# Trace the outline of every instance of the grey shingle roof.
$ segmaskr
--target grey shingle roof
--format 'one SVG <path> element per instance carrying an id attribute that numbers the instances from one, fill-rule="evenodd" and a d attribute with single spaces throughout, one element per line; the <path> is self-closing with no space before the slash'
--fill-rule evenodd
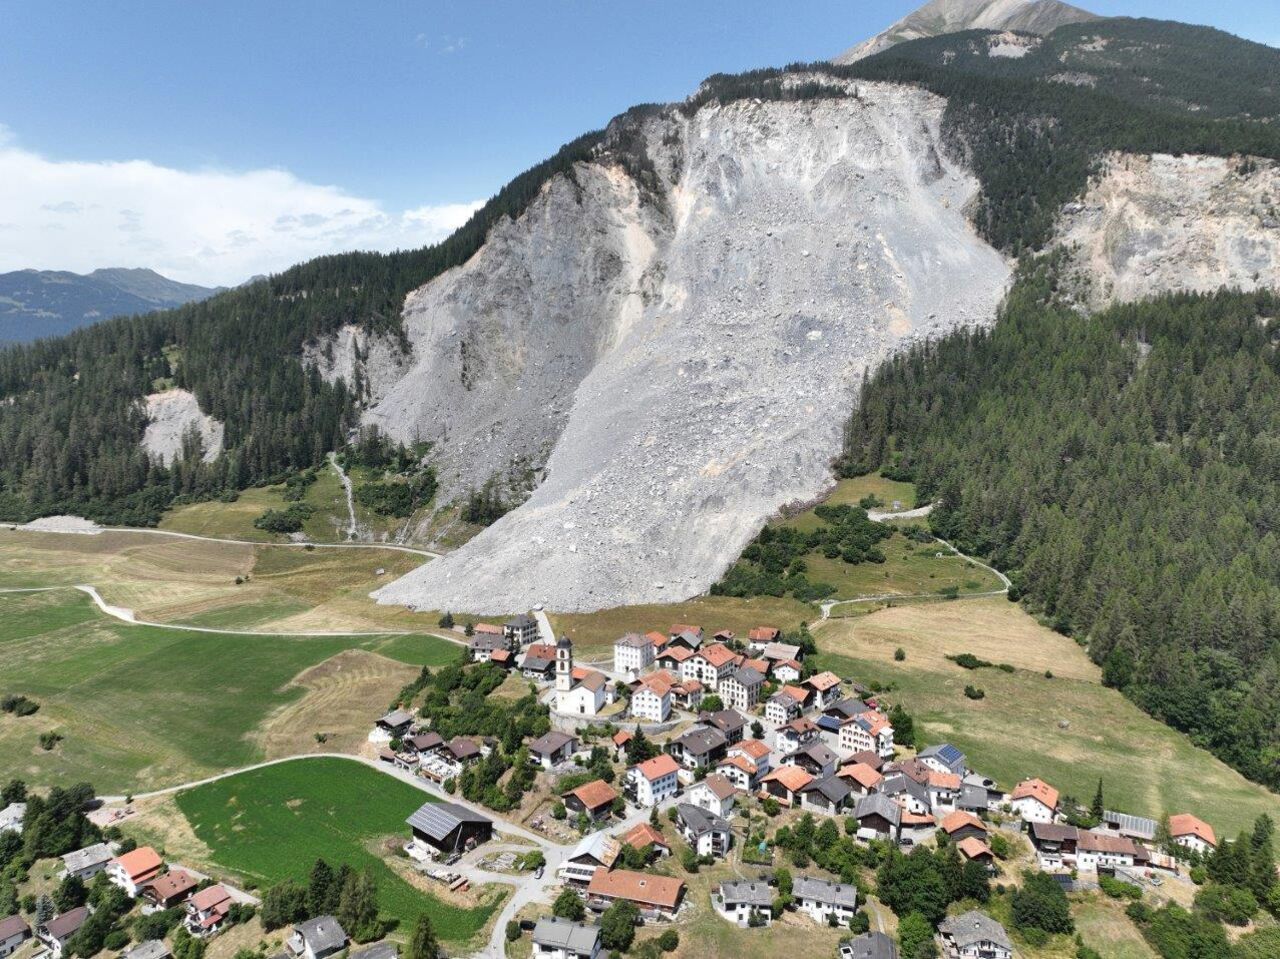
<path id="1" fill-rule="evenodd" d="M 840 945 L 839 952 L 840 959 L 898 959 L 898 953 L 896 945 L 890 937 L 880 932 L 869 932 L 858 936 Z"/>
<path id="2" fill-rule="evenodd" d="M 397 943 L 389 941 L 382 941 L 369 946 L 363 949 L 351 951 L 349 959 L 396 959 L 399 952 L 399 947 Z"/>
<path id="3" fill-rule="evenodd" d="M 880 787 L 881 792 L 888 796 L 898 795 L 905 792 L 927 807 L 932 804 L 927 789 L 912 778 L 902 773 L 895 773 L 886 776 Z"/>
<path id="4" fill-rule="evenodd" d="M 87 906 L 81 906 L 70 910 L 48 921 L 44 927 L 49 936 L 58 940 L 62 940 L 74 934 L 85 922 L 90 914 Z"/>
<path id="5" fill-rule="evenodd" d="M 901 823 L 901 807 L 886 796 L 878 793 L 873 793 L 861 798 L 857 803 L 854 810 L 854 817 L 860 820 L 866 816 L 878 814 L 896 827 Z"/>
<path id="6" fill-rule="evenodd" d="M 730 825 L 726 820 L 697 806 L 681 802 L 676 808 L 680 819 L 695 836 L 700 836 L 710 832 L 730 832 Z"/>
<path id="7" fill-rule="evenodd" d="M 766 883 L 747 880 L 726 881 L 720 885 L 719 891 L 720 897 L 726 905 L 737 904 L 745 904 L 756 907 L 766 908 L 771 907 L 773 899 L 773 890 Z"/>
<path id="8" fill-rule="evenodd" d="M 952 744 L 944 743 L 927 747 L 918 754 L 920 759 L 935 757 L 950 766 L 958 763 L 963 763 L 965 759 L 964 753 Z"/>
<path id="9" fill-rule="evenodd" d="M 407 823 L 413 828 L 436 840 L 442 840 L 460 824 L 466 822 L 492 824 L 492 820 L 463 806 L 452 803 L 440 802 L 429 802 L 424 804 L 408 818 Z"/>
<path id="10" fill-rule="evenodd" d="M 559 751 L 567 744 L 574 741 L 574 737 L 557 730 L 552 730 L 529 744 L 530 752 L 541 755 L 547 755 Z"/>
<path id="11" fill-rule="evenodd" d="M 673 741 L 680 746 L 682 750 L 695 756 L 705 755 L 727 744 L 727 739 L 719 729 L 711 728 L 696 728 L 688 731 Z"/>
<path id="12" fill-rule="evenodd" d="M 821 780 L 816 780 L 804 788 L 802 792 L 819 792 L 830 802 L 836 804 L 843 803 L 852 792 L 852 788 L 847 781 L 833 775 Z"/>
<path id="13" fill-rule="evenodd" d="M 536 624 L 536 620 L 525 614 L 520 614 L 506 621 L 505 625 L 517 629 L 526 629 L 530 626 Z"/>
<path id="14" fill-rule="evenodd" d="M 379 719 L 378 723 L 392 727 L 396 727 L 412 723 L 414 717 L 412 714 L 402 709 L 395 709 Z"/>
<path id="15" fill-rule="evenodd" d="M 115 857 L 109 846 L 105 843 L 98 843 L 64 855 L 62 859 L 65 867 L 69 872 L 74 873 L 109 861 Z"/>
<path id="16" fill-rule="evenodd" d="M 1143 839 L 1153 839 L 1158 825 L 1155 820 L 1114 811 L 1108 810 L 1104 812 L 1103 821 L 1117 829 L 1123 834 Z"/>
<path id="17" fill-rule="evenodd" d="M 749 688 L 755 686 L 764 684 L 764 676 L 757 670 L 753 667 L 740 667 L 731 677 L 745 687 Z"/>
<path id="18" fill-rule="evenodd" d="M 163 941 L 153 939 L 144 941 L 129 949 L 122 954 L 122 959 L 164 959 L 172 954 Z"/>
<path id="19" fill-rule="evenodd" d="M 968 784 L 962 787 L 957 802 L 957 808 L 968 810 L 985 810 L 988 806 L 988 795 L 987 790 L 979 786 Z"/>
<path id="20" fill-rule="evenodd" d="M 808 899 L 821 903 L 856 908 L 857 894 L 856 886 L 850 884 L 836 883 L 812 877 L 803 876 L 795 878 L 793 885 L 793 894 L 796 899 Z"/>
<path id="21" fill-rule="evenodd" d="M 953 939 L 959 947 L 963 948 L 982 941 L 991 941 L 1006 949 L 1012 948 L 1008 935 L 1000 923 L 983 913 L 975 910 L 946 919 L 939 925 L 939 931 Z"/>
<path id="22" fill-rule="evenodd" d="M 348 940 L 348 936 L 334 916 L 321 916 L 295 924 L 294 929 L 303 939 L 313 952 L 318 954 L 343 948 Z"/>
<path id="23" fill-rule="evenodd" d="M 533 932 L 532 938 L 535 943 L 551 948 L 564 949 L 573 953 L 588 955 L 594 951 L 600 935 L 599 927 L 555 917 L 548 917 L 538 920 Z"/>

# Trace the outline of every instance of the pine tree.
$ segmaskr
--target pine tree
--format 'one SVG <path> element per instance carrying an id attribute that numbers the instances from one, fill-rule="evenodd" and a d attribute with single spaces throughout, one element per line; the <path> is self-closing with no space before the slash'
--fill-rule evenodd
<path id="1" fill-rule="evenodd" d="M 342 887 L 336 912 L 340 924 L 356 942 L 365 942 L 377 938 L 381 931 L 378 915 L 378 905 L 376 880 L 369 869 L 348 876 Z"/>
<path id="2" fill-rule="evenodd" d="M 1102 779 L 1099 778 L 1096 791 L 1090 809 L 1091 816 L 1095 825 L 1102 822 L 1105 813 L 1103 793 L 1103 786 Z"/>
<path id="3" fill-rule="evenodd" d="M 416 922 L 408 945 L 403 955 L 403 959 L 437 959 L 439 952 L 439 944 L 430 917 L 424 912 Z"/>

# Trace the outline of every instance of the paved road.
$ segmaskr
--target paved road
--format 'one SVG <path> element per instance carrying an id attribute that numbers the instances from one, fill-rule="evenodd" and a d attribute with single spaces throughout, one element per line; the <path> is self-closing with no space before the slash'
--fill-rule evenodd
<path id="1" fill-rule="evenodd" d="M 105 614 L 131 625 L 159 627 L 166 629 L 205 634 L 286 637 L 376 637 L 405 635 L 410 636 L 430 636 L 463 646 L 467 645 L 466 640 L 442 633 L 426 631 L 388 630 L 370 631 L 296 631 L 229 629 L 150 621 L 139 619 L 131 609 L 108 604 L 93 585 L 86 584 L 61 586 L 14 588 L 0 588 L 0 594 L 46 592 L 65 589 L 75 589 L 89 595 L 97 607 Z"/>

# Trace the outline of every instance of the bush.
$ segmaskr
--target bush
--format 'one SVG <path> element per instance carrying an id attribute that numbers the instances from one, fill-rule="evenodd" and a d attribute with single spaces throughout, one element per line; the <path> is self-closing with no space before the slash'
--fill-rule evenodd
<path id="1" fill-rule="evenodd" d="M 904 649 L 898 646 L 894 653 L 894 660 L 898 662 L 906 661 L 906 653 Z"/>
<path id="2" fill-rule="evenodd" d="M 1069 904 L 1063 889 L 1052 877 L 1042 873 L 1026 873 L 1022 887 L 1014 891 L 1011 898 L 1013 924 L 1026 935 L 1030 930 L 1039 930 L 1048 934 L 1073 932 L 1074 926 L 1070 915 Z"/>
<path id="3" fill-rule="evenodd" d="M 966 685 L 964 688 L 964 695 L 971 700 L 981 700 L 986 697 L 984 689 L 970 685 Z"/>
<path id="4" fill-rule="evenodd" d="M 991 662 L 981 659 L 973 654 L 967 652 L 954 655 L 949 655 L 945 657 L 965 669 L 972 670 L 994 666 Z"/>
<path id="5" fill-rule="evenodd" d="M 640 917 L 637 907 L 630 902 L 618 900 L 608 907 L 602 915 L 599 924 L 602 944 L 605 948 L 624 952 L 630 948 L 635 936 L 635 927 Z"/>
<path id="6" fill-rule="evenodd" d="M 254 520 L 254 527 L 268 532 L 280 534 L 290 534 L 300 531 L 305 523 L 315 512 L 315 507 L 309 504 L 299 502 L 291 504 L 283 510 L 268 510 Z"/>
<path id="7" fill-rule="evenodd" d="M 513 919 L 507 922 L 506 927 L 505 934 L 507 942 L 516 942 L 521 936 L 521 930 L 519 922 Z"/>
<path id="8" fill-rule="evenodd" d="M 56 746 L 64 737 L 59 733 L 52 731 L 47 731 L 39 734 L 39 743 L 42 749 L 49 751 L 53 750 Z"/>
<path id="9" fill-rule="evenodd" d="M 585 915 L 585 907 L 581 898 L 574 889 L 566 887 L 559 894 L 553 904 L 552 910 L 553 916 L 579 922 Z"/>
<path id="10" fill-rule="evenodd" d="M 10 694 L 0 699 L 0 711 L 22 717 L 30 716 L 39 710 L 39 704 L 25 696 Z"/>
<path id="11" fill-rule="evenodd" d="M 672 952 L 679 946 L 679 937 L 676 929 L 666 929 L 658 938 L 658 944 L 660 949 L 664 952 Z"/>
<path id="12" fill-rule="evenodd" d="M 1141 900 L 1143 893 L 1139 886 L 1104 875 L 1099 875 L 1098 880 L 1101 890 L 1109 897 L 1115 899 L 1128 898 L 1132 900 Z"/>

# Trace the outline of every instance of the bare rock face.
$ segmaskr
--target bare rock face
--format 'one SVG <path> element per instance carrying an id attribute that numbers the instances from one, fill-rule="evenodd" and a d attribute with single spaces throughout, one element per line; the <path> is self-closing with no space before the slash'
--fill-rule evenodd
<path id="1" fill-rule="evenodd" d="M 1245 290 L 1280 287 L 1280 166 L 1273 161 L 1199 156 L 1150 156 L 1114 155 L 1080 200 L 1065 207 L 1057 234 L 1058 241 L 1071 247 L 1075 270 L 1087 280 L 1088 306 L 1095 309 L 1116 301 L 1130 301 L 1175 290 L 1210 291 L 1226 286 Z"/>
<path id="2" fill-rule="evenodd" d="M 1097 15 L 1058 0 L 932 0 L 880 33 L 852 47 L 833 59 L 837 64 L 848 64 L 880 52 L 902 42 L 973 29 L 1013 31 L 1046 35 L 1062 25 L 1098 19 Z"/>
<path id="3" fill-rule="evenodd" d="M 398 341 L 393 336 L 373 334 L 353 324 L 345 324 L 333 335 L 320 338 L 304 347 L 303 364 L 314 366 L 328 382 L 344 379 L 349 389 L 355 391 L 360 384 L 358 392 L 365 403 L 375 403 L 381 400 L 392 386 L 403 376 L 407 360 Z"/>
<path id="4" fill-rule="evenodd" d="M 145 399 L 145 411 L 148 421 L 142 440 L 142 445 L 150 456 L 169 466 L 182 455 L 184 438 L 192 429 L 198 433 L 202 447 L 202 460 L 212 462 L 222 451 L 225 425 L 202 411 L 195 395 L 184 389 L 172 389 L 148 395 Z"/>
<path id="5" fill-rule="evenodd" d="M 938 136 L 944 101 L 915 88 L 859 84 L 860 97 L 788 103 L 747 101 L 651 117 L 642 130 L 649 166 L 644 187 L 621 169 L 594 162 L 552 181 L 520 220 L 499 226 L 472 260 L 411 294 L 404 312 L 415 359 L 410 370 L 367 415 L 398 439 L 440 438 L 444 488 L 479 482 L 516 456 L 536 461 L 549 448 L 544 480 L 528 501 L 460 549 L 381 589 L 379 602 L 483 613 L 525 609 L 538 602 L 564 612 L 683 598 L 705 591 L 780 505 L 817 496 L 830 483 L 830 465 L 861 374 L 908 340 L 992 320 L 1011 273 L 1004 259 L 975 235 L 963 214 L 977 181 L 943 156 Z"/>

